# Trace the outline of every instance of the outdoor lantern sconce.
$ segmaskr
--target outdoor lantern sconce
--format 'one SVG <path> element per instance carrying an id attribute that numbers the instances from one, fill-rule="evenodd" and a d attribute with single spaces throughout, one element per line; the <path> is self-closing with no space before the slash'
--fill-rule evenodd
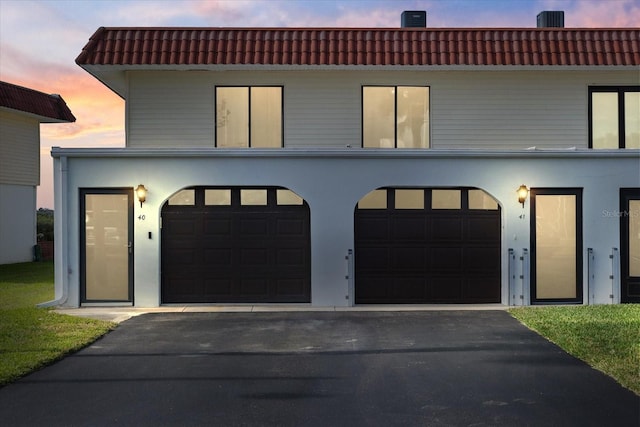
<path id="1" fill-rule="evenodd" d="M 137 188 L 135 190 L 137 197 L 140 202 L 140 206 L 142 207 L 142 205 L 146 200 L 147 189 L 145 188 L 143 184 L 139 184 Z"/>
<path id="2" fill-rule="evenodd" d="M 522 184 L 517 190 L 518 198 L 519 203 L 521 203 L 524 210 L 524 208 L 525 202 L 528 196 L 529 190 L 526 185 Z"/>

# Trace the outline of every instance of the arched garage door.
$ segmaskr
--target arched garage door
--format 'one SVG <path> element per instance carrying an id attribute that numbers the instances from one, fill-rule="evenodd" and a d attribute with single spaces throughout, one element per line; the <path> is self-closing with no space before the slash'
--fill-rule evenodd
<path id="1" fill-rule="evenodd" d="M 310 231 L 309 208 L 306 202 L 290 190 L 279 188 L 197 187 L 182 190 L 169 199 L 162 209 L 161 258 L 163 303 L 244 303 L 267 302 L 310 302 Z"/>
<path id="2" fill-rule="evenodd" d="M 462 188 L 452 189 L 416 189 L 384 188 L 373 191 L 360 200 L 355 211 L 355 302 L 362 304 L 392 303 L 500 303 L 501 274 L 500 267 L 500 209 L 495 200 L 482 190 Z"/>

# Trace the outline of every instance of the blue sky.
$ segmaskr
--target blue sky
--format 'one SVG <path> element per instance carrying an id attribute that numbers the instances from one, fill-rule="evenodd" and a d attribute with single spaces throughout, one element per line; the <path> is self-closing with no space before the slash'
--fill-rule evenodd
<path id="1" fill-rule="evenodd" d="M 124 147 L 124 102 L 74 63 L 75 59 L 92 34 L 101 26 L 217 26 L 354 27 L 399 27 L 402 10 L 426 10 L 428 27 L 535 27 L 537 14 L 544 10 L 564 10 L 566 27 L 640 27 L 640 0 L 332 0 L 76 0 L 58 1 L 0 0 L 0 80 L 46 92 L 61 94 L 78 120 L 72 124 L 41 125 L 41 185 L 38 191 L 38 206 L 53 207 L 51 146 L 74 147 Z"/>

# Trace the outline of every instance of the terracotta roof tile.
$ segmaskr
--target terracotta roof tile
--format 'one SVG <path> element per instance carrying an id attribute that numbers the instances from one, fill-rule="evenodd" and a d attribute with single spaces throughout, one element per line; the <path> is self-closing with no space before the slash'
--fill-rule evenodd
<path id="1" fill-rule="evenodd" d="M 75 61 L 80 65 L 232 65 L 236 64 L 275 65 L 485 65 L 640 66 L 640 28 L 604 29 L 578 29 L 560 28 L 528 29 L 440 29 L 420 28 L 384 29 L 276 28 L 102 28 L 96 31 Z"/>
<path id="2" fill-rule="evenodd" d="M 0 81 L 0 107 L 7 108 L 40 116 L 54 121 L 75 122 L 75 118 L 66 104 L 60 95 L 51 95 L 31 89 Z"/>

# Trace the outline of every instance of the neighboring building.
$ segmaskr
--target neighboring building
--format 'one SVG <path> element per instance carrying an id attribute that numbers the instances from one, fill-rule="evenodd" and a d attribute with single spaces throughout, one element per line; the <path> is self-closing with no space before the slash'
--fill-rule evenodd
<path id="1" fill-rule="evenodd" d="M 0 82 L 0 264 L 4 264 L 33 261 L 34 247 L 36 243 L 36 188 L 40 183 L 40 123 L 57 123 L 74 122 L 75 118 L 60 95 L 52 95 L 4 82 Z"/>
<path id="2" fill-rule="evenodd" d="M 550 303 L 596 304 L 640 301 L 640 29 L 468 28 L 437 29 L 412 27 L 392 29 L 312 28 L 98 28 L 75 62 L 126 100 L 126 149 L 54 149 L 56 234 L 56 286 L 56 305 L 123 304 L 145 307 L 190 303 L 300 303 L 321 306 L 390 303 L 492 303 L 511 305 Z M 529 190 L 521 202 L 516 191 L 523 183 Z M 134 189 L 148 190 L 139 202 Z"/>

